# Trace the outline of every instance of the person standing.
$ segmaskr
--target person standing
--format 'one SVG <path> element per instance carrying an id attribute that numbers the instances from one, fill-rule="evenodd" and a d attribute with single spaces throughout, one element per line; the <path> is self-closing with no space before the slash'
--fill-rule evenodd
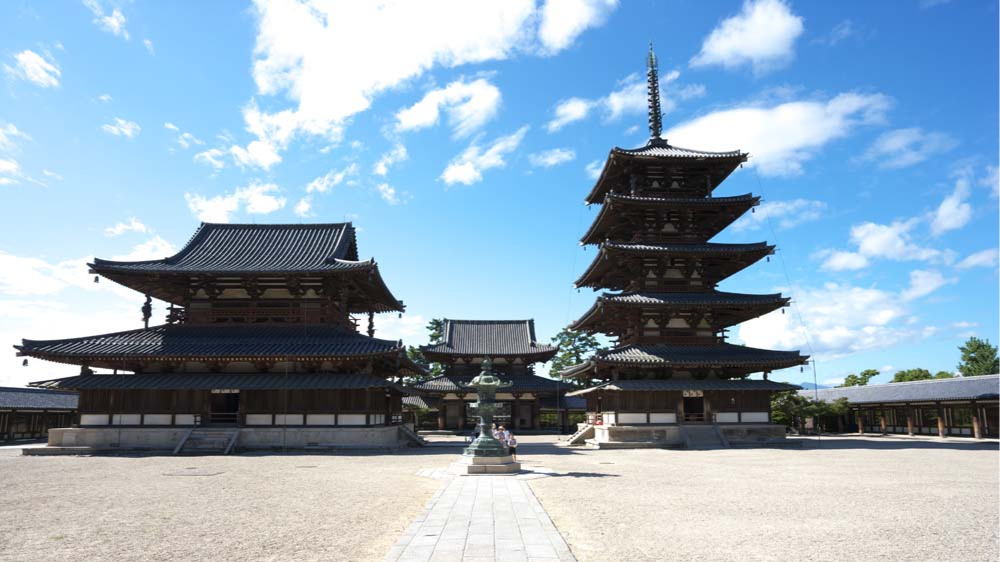
<path id="1" fill-rule="evenodd" d="M 513 461 L 517 462 L 517 440 L 515 436 L 508 431 L 507 444 Z"/>

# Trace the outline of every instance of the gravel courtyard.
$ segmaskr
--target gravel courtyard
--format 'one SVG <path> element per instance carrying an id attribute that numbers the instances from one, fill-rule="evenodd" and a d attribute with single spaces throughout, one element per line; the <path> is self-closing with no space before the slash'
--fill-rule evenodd
<path id="1" fill-rule="evenodd" d="M 527 468 L 542 466 L 558 474 L 527 481 L 580 562 L 759 560 L 848 561 L 890 560 L 959 562 L 998 559 L 998 457 L 996 445 L 894 439 L 824 439 L 819 447 L 812 440 L 802 449 L 747 449 L 704 451 L 594 451 L 556 447 L 552 437 L 522 436 L 519 452 Z M 0 560 L 7 561 L 379 561 L 444 482 L 415 475 L 419 469 L 444 467 L 460 449 L 436 447 L 393 454 L 279 455 L 215 457 L 22 457 L 17 449 L 0 448 L 0 514 Z"/>
<path id="2" fill-rule="evenodd" d="M 524 447 L 523 458 L 575 476 L 532 480 L 529 484 L 580 562 L 617 561 L 738 561 L 763 560 L 796 561 L 909 561 L 960 562 L 998 560 L 998 445 L 946 443 L 889 438 L 824 438 L 819 445 L 809 439 L 803 449 L 740 449 L 701 451 L 644 450 L 571 452 L 549 447 Z"/>

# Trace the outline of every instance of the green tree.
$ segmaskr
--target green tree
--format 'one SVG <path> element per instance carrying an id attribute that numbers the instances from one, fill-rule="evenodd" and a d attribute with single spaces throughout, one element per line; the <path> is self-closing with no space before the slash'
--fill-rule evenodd
<path id="1" fill-rule="evenodd" d="M 771 401 L 771 408 L 772 422 L 775 423 L 797 428 L 801 433 L 803 425 L 804 419 L 808 414 L 810 405 L 810 400 L 794 391 L 787 391 L 772 394 Z"/>
<path id="2" fill-rule="evenodd" d="M 438 363 L 430 363 L 417 346 L 408 346 L 406 352 L 408 358 L 428 371 L 428 375 L 408 377 L 404 377 L 404 384 L 413 384 L 421 382 L 425 380 L 439 376 L 444 372 L 443 366 Z M 429 333 L 430 344 L 435 345 L 443 342 L 443 319 L 433 319 L 425 326 Z"/>
<path id="3" fill-rule="evenodd" d="M 550 369 L 550 376 L 560 376 L 562 370 L 581 363 L 589 359 L 600 346 L 594 335 L 565 328 L 550 340 L 560 349 L 553 359 Z"/>
<path id="4" fill-rule="evenodd" d="M 850 374 L 846 376 L 843 384 L 838 387 L 866 386 L 871 379 L 879 374 L 879 371 L 874 369 L 867 369 L 862 371 L 858 375 Z"/>
<path id="5" fill-rule="evenodd" d="M 920 368 L 915 368 L 911 369 L 906 369 L 896 372 L 893 378 L 890 382 L 894 383 L 897 382 L 907 382 L 932 379 L 933 375 L 928 370 Z"/>
<path id="6" fill-rule="evenodd" d="M 976 376 L 1000 373 L 1000 361 L 997 347 L 990 345 L 989 340 L 982 340 L 972 336 L 959 348 L 961 352 L 961 362 L 957 367 L 962 376 Z"/>
<path id="7" fill-rule="evenodd" d="M 940 371 L 935 374 L 933 378 L 936 379 L 942 379 L 955 378 L 955 375 L 953 373 L 945 371 Z"/>

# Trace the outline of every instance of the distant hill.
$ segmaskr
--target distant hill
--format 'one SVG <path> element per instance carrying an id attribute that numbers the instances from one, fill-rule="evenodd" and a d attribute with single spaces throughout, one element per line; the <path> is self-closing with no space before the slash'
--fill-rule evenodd
<path id="1" fill-rule="evenodd" d="M 796 383 L 803 388 L 808 390 L 815 389 L 823 389 L 832 388 L 831 386 L 819 384 L 815 384 L 811 382 L 800 382 Z"/>

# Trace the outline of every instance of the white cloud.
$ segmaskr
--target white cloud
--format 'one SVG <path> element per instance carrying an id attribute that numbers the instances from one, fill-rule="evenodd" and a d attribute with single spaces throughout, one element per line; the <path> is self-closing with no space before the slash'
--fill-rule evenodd
<path id="1" fill-rule="evenodd" d="M 945 278 L 940 272 L 933 270 L 915 270 L 910 272 L 910 286 L 900 294 L 900 298 L 904 301 L 908 301 L 925 296 L 948 284 L 955 282 L 957 280 Z"/>
<path id="2" fill-rule="evenodd" d="M 318 177 L 310 182 L 306 187 L 306 193 L 312 193 L 314 192 L 325 193 L 331 188 L 341 184 L 348 177 L 357 175 L 358 171 L 358 167 L 356 163 L 352 163 L 340 170 L 332 170 L 323 176 Z"/>
<path id="3" fill-rule="evenodd" d="M 0 185 L 10 185 L 18 182 L 18 178 L 21 178 L 21 170 L 19 164 L 15 160 L 11 159 L 0 158 Z"/>
<path id="4" fill-rule="evenodd" d="M 441 110 L 448 114 L 448 120 L 456 138 L 465 137 L 480 128 L 497 115 L 501 102 L 501 94 L 499 89 L 484 78 L 480 78 L 468 83 L 463 79 L 452 82 L 445 87 L 428 92 L 419 102 L 408 108 L 399 111 L 396 115 L 397 122 L 395 127 L 397 132 L 417 130 L 437 124 Z"/>
<path id="5" fill-rule="evenodd" d="M 130 217 L 127 222 L 120 222 L 110 227 L 105 228 L 105 234 L 111 236 L 117 236 L 127 232 L 138 232 L 145 233 L 149 230 L 144 224 L 135 217 Z"/>
<path id="6" fill-rule="evenodd" d="M 753 213 L 746 213 L 732 225 L 733 231 L 754 230 L 763 228 L 769 220 L 772 226 L 782 230 L 792 228 L 801 224 L 819 219 L 827 208 L 826 204 L 820 201 L 800 199 L 785 201 L 766 202 L 758 206 Z"/>
<path id="7" fill-rule="evenodd" d="M 253 73 L 259 96 L 284 96 L 290 107 L 257 117 L 245 110 L 244 115 L 248 131 L 257 138 L 245 147 L 231 147 L 234 157 L 248 165 L 267 168 L 276 164 L 292 139 L 302 134 L 340 141 L 347 119 L 368 109 L 376 96 L 424 74 L 435 67 L 453 68 L 461 65 L 506 59 L 519 53 L 551 54 L 559 41 L 569 41 L 583 26 L 596 24 L 596 18 L 582 24 L 578 18 L 565 27 L 554 24 L 546 37 L 554 43 L 546 45 L 538 36 L 540 16 L 534 0 L 476 3 L 459 0 L 444 0 L 428 4 L 399 0 L 378 3 L 358 2 L 256 2 L 257 32 Z M 331 56 L 331 53 L 362 53 L 366 56 Z M 273 123 L 267 127 L 255 126 L 254 120 Z M 547 9 L 558 11 L 555 4 Z"/>
<path id="8" fill-rule="evenodd" d="M 125 29 L 126 19 L 120 9 L 114 8 L 110 15 L 105 14 L 104 10 L 98 0 L 84 0 L 83 3 L 95 16 L 94 22 L 103 30 L 113 35 L 122 37 L 127 41 L 130 37 L 128 31 Z"/>
<path id="9" fill-rule="evenodd" d="M 704 41 L 700 52 L 690 60 L 692 66 L 720 65 L 726 68 L 734 68 L 750 64 L 755 73 L 760 74 L 785 66 L 794 59 L 794 42 L 804 32 L 803 18 L 794 15 L 784 0 L 746 0 L 739 14 L 723 20 Z"/>
<path id="10" fill-rule="evenodd" d="M 154 237 L 134 247 L 128 252 L 124 254 L 115 255 L 110 259 L 118 261 L 141 261 L 157 259 L 161 259 L 175 255 L 177 251 L 173 245 L 159 236 Z"/>
<path id="11" fill-rule="evenodd" d="M 148 39 L 143 39 L 143 44 L 146 49 L 150 55 L 155 55 L 155 51 L 153 43 L 150 39 L 146 38 Z"/>
<path id="12" fill-rule="evenodd" d="M 312 208 L 312 204 L 311 197 L 305 196 L 300 199 L 295 205 L 293 210 L 296 216 L 303 217 L 303 218 L 312 216 L 311 210 Z"/>
<path id="13" fill-rule="evenodd" d="M 569 123 L 581 120 L 586 118 L 594 106 L 594 102 L 579 98 L 574 97 L 559 102 L 555 109 L 555 116 L 546 126 L 547 131 L 551 133 L 559 130 Z"/>
<path id="14" fill-rule="evenodd" d="M 588 28 L 602 25 L 608 16 L 617 6 L 617 0 L 547 0 L 541 10 L 541 24 L 539 30 L 539 39 L 547 52 L 554 53 L 569 47 L 580 34 Z"/>
<path id="15" fill-rule="evenodd" d="M 919 128 L 904 128 L 886 132 L 880 135 L 867 150 L 862 158 L 869 161 L 878 161 L 880 167 L 893 169 L 910 166 L 925 160 L 931 156 L 949 151 L 957 145 L 956 141 L 947 134 L 935 132 L 925 132 Z"/>
<path id="16" fill-rule="evenodd" d="M 98 100 L 104 103 L 107 103 L 113 101 L 113 99 L 111 95 L 107 94 L 103 94 L 97 97 Z"/>
<path id="17" fill-rule="evenodd" d="M 179 131 L 179 127 L 178 127 L 174 124 L 170 122 L 164 122 L 164 127 L 169 130 L 176 131 L 174 132 Z"/>
<path id="18" fill-rule="evenodd" d="M 376 331 L 375 338 L 396 341 L 402 339 L 408 345 L 423 345 L 429 343 L 426 327 L 427 321 L 424 316 L 417 314 L 407 314 L 400 318 L 395 314 L 378 314 L 373 318 Z M 365 325 L 366 319 L 359 319 L 359 325 Z"/>
<path id="19" fill-rule="evenodd" d="M 574 160 L 576 156 L 575 152 L 570 149 L 560 148 L 556 148 L 529 155 L 529 161 L 532 166 L 549 168 L 554 166 Z"/>
<path id="20" fill-rule="evenodd" d="M 107 133 L 117 136 L 124 136 L 128 138 L 133 138 L 141 132 L 141 128 L 137 123 L 114 117 L 114 123 L 102 125 L 102 130 Z"/>
<path id="21" fill-rule="evenodd" d="M 684 100 L 700 98 L 707 94 L 707 90 L 705 86 L 701 84 L 689 84 L 676 89 L 674 95 L 679 99 Z"/>
<path id="22" fill-rule="evenodd" d="M 225 167 L 225 162 L 223 159 L 225 152 L 218 148 L 213 148 L 199 153 L 194 156 L 194 161 L 208 165 L 217 170 L 221 169 Z"/>
<path id="23" fill-rule="evenodd" d="M 822 255 L 826 255 L 826 259 L 822 265 L 822 269 L 831 271 L 854 270 L 865 269 L 869 264 L 868 258 L 861 254 L 856 252 L 844 251 L 831 251 Z"/>
<path id="24" fill-rule="evenodd" d="M 971 205 L 965 201 L 970 196 L 971 170 L 963 170 L 958 173 L 954 191 L 944 199 L 937 209 L 932 213 L 931 224 L 931 231 L 934 236 L 939 236 L 948 231 L 961 228 L 968 223 L 972 215 Z"/>
<path id="25" fill-rule="evenodd" d="M 227 223 L 231 220 L 232 215 L 241 209 L 250 214 L 268 214 L 284 207 L 287 199 L 273 194 L 281 191 L 276 184 L 266 184 L 252 183 L 245 187 L 241 187 L 231 194 L 219 195 L 209 198 L 196 194 L 185 193 L 185 199 L 190 209 L 200 221 L 206 222 Z"/>
<path id="26" fill-rule="evenodd" d="M 981 178 L 978 182 L 979 185 L 985 186 L 990 188 L 992 197 L 997 199 L 1000 194 L 1000 170 L 997 166 L 987 166 L 987 173 L 985 177 Z"/>
<path id="27" fill-rule="evenodd" d="M 0 122 L 0 152 L 12 152 L 16 150 L 17 146 L 17 139 L 27 139 L 31 138 L 11 123 L 4 123 Z"/>
<path id="28" fill-rule="evenodd" d="M 167 129 L 178 133 L 175 142 L 183 149 L 187 149 L 192 146 L 196 145 L 200 146 L 206 143 L 189 132 L 181 132 L 178 126 L 170 122 L 166 122 L 163 126 Z"/>
<path id="29" fill-rule="evenodd" d="M 992 248 L 973 253 L 968 256 L 959 262 L 956 267 L 960 269 L 967 269 L 975 267 L 993 267 L 997 265 L 1000 258 L 1000 251 L 996 248 Z"/>
<path id="30" fill-rule="evenodd" d="M 803 349 L 809 340 L 813 351 L 818 358 L 828 360 L 856 353 L 888 348 L 900 343 L 916 341 L 934 334 L 934 327 L 922 327 L 912 321 L 908 301 L 901 297 L 918 286 L 912 285 L 900 293 L 846 284 L 827 283 L 822 286 L 813 288 L 795 287 L 788 293 L 793 297 L 793 304 L 798 310 L 786 314 L 776 311 L 741 324 L 738 329 L 738 339 L 749 346 L 770 349 Z"/>
<path id="31" fill-rule="evenodd" d="M 749 164 L 757 167 L 762 175 L 787 176 L 800 174 L 804 163 L 813 157 L 818 150 L 831 141 L 845 137 L 858 126 L 882 122 L 891 100 L 882 94 L 843 93 L 827 101 L 792 101 L 769 107 L 740 107 L 716 111 L 676 126 L 668 131 L 665 137 L 680 146 L 719 151 L 741 149 L 751 152 Z"/>
<path id="32" fill-rule="evenodd" d="M 632 74 L 620 83 L 620 89 L 612 92 L 601 101 L 607 113 L 607 120 L 612 121 L 619 119 L 623 114 L 638 114 L 648 111 L 647 88 L 647 83 L 636 74 Z M 661 108 L 664 113 L 668 113 L 674 108 L 666 96 L 661 96 Z"/>
<path id="33" fill-rule="evenodd" d="M 15 67 L 4 64 L 5 71 L 10 75 L 28 81 L 45 88 L 58 86 L 61 72 L 57 65 L 31 50 L 25 50 L 14 55 L 16 63 Z"/>
<path id="34" fill-rule="evenodd" d="M 850 37 L 858 35 L 858 31 L 851 20 L 847 19 L 840 22 L 833 27 L 830 32 L 820 37 L 813 39 L 812 43 L 818 43 L 833 46 Z"/>
<path id="35" fill-rule="evenodd" d="M 386 176 L 388 172 L 389 167 L 408 158 L 407 148 L 399 142 L 391 150 L 383 154 L 373 167 L 373 174 L 380 176 Z"/>
<path id="36" fill-rule="evenodd" d="M 504 156 L 512 152 L 519 146 L 528 130 L 529 126 L 523 126 L 513 134 L 497 138 L 485 149 L 474 143 L 448 165 L 440 177 L 448 186 L 457 183 L 468 185 L 482 181 L 482 172 L 489 169 L 505 166 Z"/>
<path id="37" fill-rule="evenodd" d="M 401 202 L 397 194 L 396 189 L 385 183 L 381 183 L 376 186 L 376 188 L 381 198 L 390 205 L 396 205 Z"/>
<path id="38" fill-rule="evenodd" d="M 42 174 L 47 177 L 49 177 L 58 181 L 62 181 L 64 179 L 62 176 L 55 172 L 46 169 L 42 169 Z"/>
<path id="39" fill-rule="evenodd" d="M 599 178 L 604 166 L 605 162 L 601 160 L 595 160 L 589 163 L 588 163 L 585 169 L 587 176 L 591 179 L 596 180 Z"/>

